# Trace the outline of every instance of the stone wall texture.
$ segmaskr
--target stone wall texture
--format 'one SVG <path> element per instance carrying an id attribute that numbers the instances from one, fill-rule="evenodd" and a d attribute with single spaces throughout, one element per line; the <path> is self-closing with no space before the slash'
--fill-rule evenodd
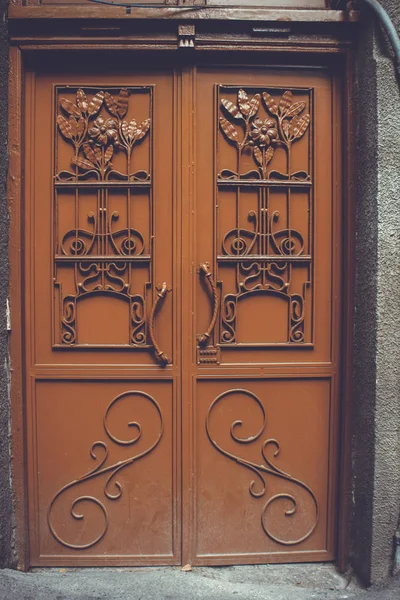
<path id="1" fill-rule="evenodd" d="M 8 337 L 6 315 L 6 305 L 8 293 L 8 216 L 6 196 L 7 150 L 7 93 L 8 69 L 7 22 L 6 18 L 7 4 L 6 0 L 0 0 L 0 279 L 1 283 L 0 288 L 0 567 L 9 566 L 14 566 L 15 560 L 13 547 L 13 511 L 11 478 L 10 449 L 9 370 L 8 343 Z"/>
<path id="2" fill-rule="evenodd" d="M 355 383 L 354 406 L 353 470 L 352 566 L 365 584 L 376 583 L 386 579 L 391 573 L 394 549 L 393 540 L 400 513 L 400 217 L 400 96 L 392 59 L 390 46 L 370 10 L 365 10 L 359 31 L 355 56 L 356 96 L 358 203 L 356 225 L 356 257 L 354 359 Z M 8 334 L 6 328 L 6 307 L 8 272 L 8 216 L 6 202 L 7 142 L 6 136 L 8 51 L 7 44 L 6 0 L 0 0 L 0 282 L 0 351 L 0 567 L 15 566 L 11 475 Z M 400 0 L 381 0 L 383 4 L 400 31 Z"/>
<path id="3" fill-rule="evenodd" d="M 353 530 L 353 566 L 365 584 L 376 583 L 387 578 L 391 573 L 394 549 L 393 538 L 398 523 L 400 508 L 400 226 L 400 95 L 390 47 L 371 10 L 365 10 L 357 43 L 356 64 L 356 97 L 358 184 L 356 236 L 355 369 L 355 396 L 353 462 L 353 489 L 354 507 Z M 383 0 L 382 3 L 400 31 L 400 3 L 396 0 Z"/>

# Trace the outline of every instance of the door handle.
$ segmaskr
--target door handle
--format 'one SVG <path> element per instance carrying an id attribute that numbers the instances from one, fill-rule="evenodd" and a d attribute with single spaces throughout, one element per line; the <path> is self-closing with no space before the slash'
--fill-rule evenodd
<path id="1" fill-rule="evenodd" d="M 156 287 L 157 292 L 156 297 L 151 310 L 149 320 L 149 333 L 150 337 L 154 350 L 156 359 L 159 361 L 162 366 L 166 366 L 167 364 L 171 364 L 171 360 L 160 348 L 156 340 L 154 328 L 154 324 L 155 316 L 159 303 L 164 300 L 168 291 L 171 291 L 167 287 L 166 281 Z"/>
<path id="2" fill-rule="evenodd" d="M 200 346 L 207 344 L 210 338 L 216 323 L 218 313 L 219 303 L 219 299 L 216 284 L 212 276 L 210 268 L 210 263 L 206 262 L 200 263 L 200 274 L 203 273 L 207 279 L 212 292 L 213 298 L 213 312 L 211 320 L 208 328 L 204 334 L 199 334 L 197 337 L 197 341 Z"/>

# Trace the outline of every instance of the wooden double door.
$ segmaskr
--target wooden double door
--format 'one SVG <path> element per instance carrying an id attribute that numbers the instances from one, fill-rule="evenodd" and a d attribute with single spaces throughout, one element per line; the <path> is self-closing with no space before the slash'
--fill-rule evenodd
<path id="1" fill-rule="evenodd" d="M 326 69 L 245 67 L 137 68 L 120 72 L 62 71 L 28 72 L 25 86 L 24 321 L 25 336 L 27 463 L 31 565 L 84 565 L 227 564 L 333 560 L 335 553 L 338 459 L 341 215 L 339 147 L 340 118 L 335 80 Z"/>

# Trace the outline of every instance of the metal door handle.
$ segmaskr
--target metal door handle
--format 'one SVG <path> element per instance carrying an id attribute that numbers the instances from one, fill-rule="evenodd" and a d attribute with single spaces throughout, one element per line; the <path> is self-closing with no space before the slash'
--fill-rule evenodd
<path id="1" fill-rule="evenodd" d="M 156 287 L 157 293 L 156 298 L 152 307 L 149 320 L 149 333 L 150 337 L 154 350 L 156 359 L 160 362 L 162 366 L 166 366 L 167 364 L 171 364 L 171 360 L 160 348 L 155 338 L 154 325 L 155 314 L 158 306 L 160 302 L 164 300 L 168 291 L 170 291 L 167 286 L 166 282 L 163 282 L 163 284 Z"/>
<path id="2" fill-rule="evenodd" d="M 200 263 L 200 273 L 203 272 L 209 283 L 213 296 L 213 312 L 211 320 L 208 328 L 204 334 L 197 336 L 197 340 L 199 345 L 203 345 L 208 342 L 210 338 L 216 323 L 218 313 L 219 303 L 219 299 L 216 284 L 212 276 L 210 268 L 210 263 L 206 262 Z"/>

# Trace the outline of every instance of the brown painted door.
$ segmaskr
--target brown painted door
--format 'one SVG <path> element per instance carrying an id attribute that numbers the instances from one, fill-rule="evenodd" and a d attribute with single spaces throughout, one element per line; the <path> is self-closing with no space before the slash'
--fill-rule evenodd
<path id="1" fill-rule="evenodd" d="M 24 226 L 25 233 L 24 266 L 27 402 L 27 466 L 31 560 L 32 565 L 222 564 L 327 560 L 334 558 L 337 466 L 339 309 L 340 303 L 340 200 L 337 132 L 340 128 L 334 80 L 323 69 L 185 68 L 177 70 L 149 68 L 116 74 L 81 72 L 29 73 L 26 84 L 26 152 Z"/>

